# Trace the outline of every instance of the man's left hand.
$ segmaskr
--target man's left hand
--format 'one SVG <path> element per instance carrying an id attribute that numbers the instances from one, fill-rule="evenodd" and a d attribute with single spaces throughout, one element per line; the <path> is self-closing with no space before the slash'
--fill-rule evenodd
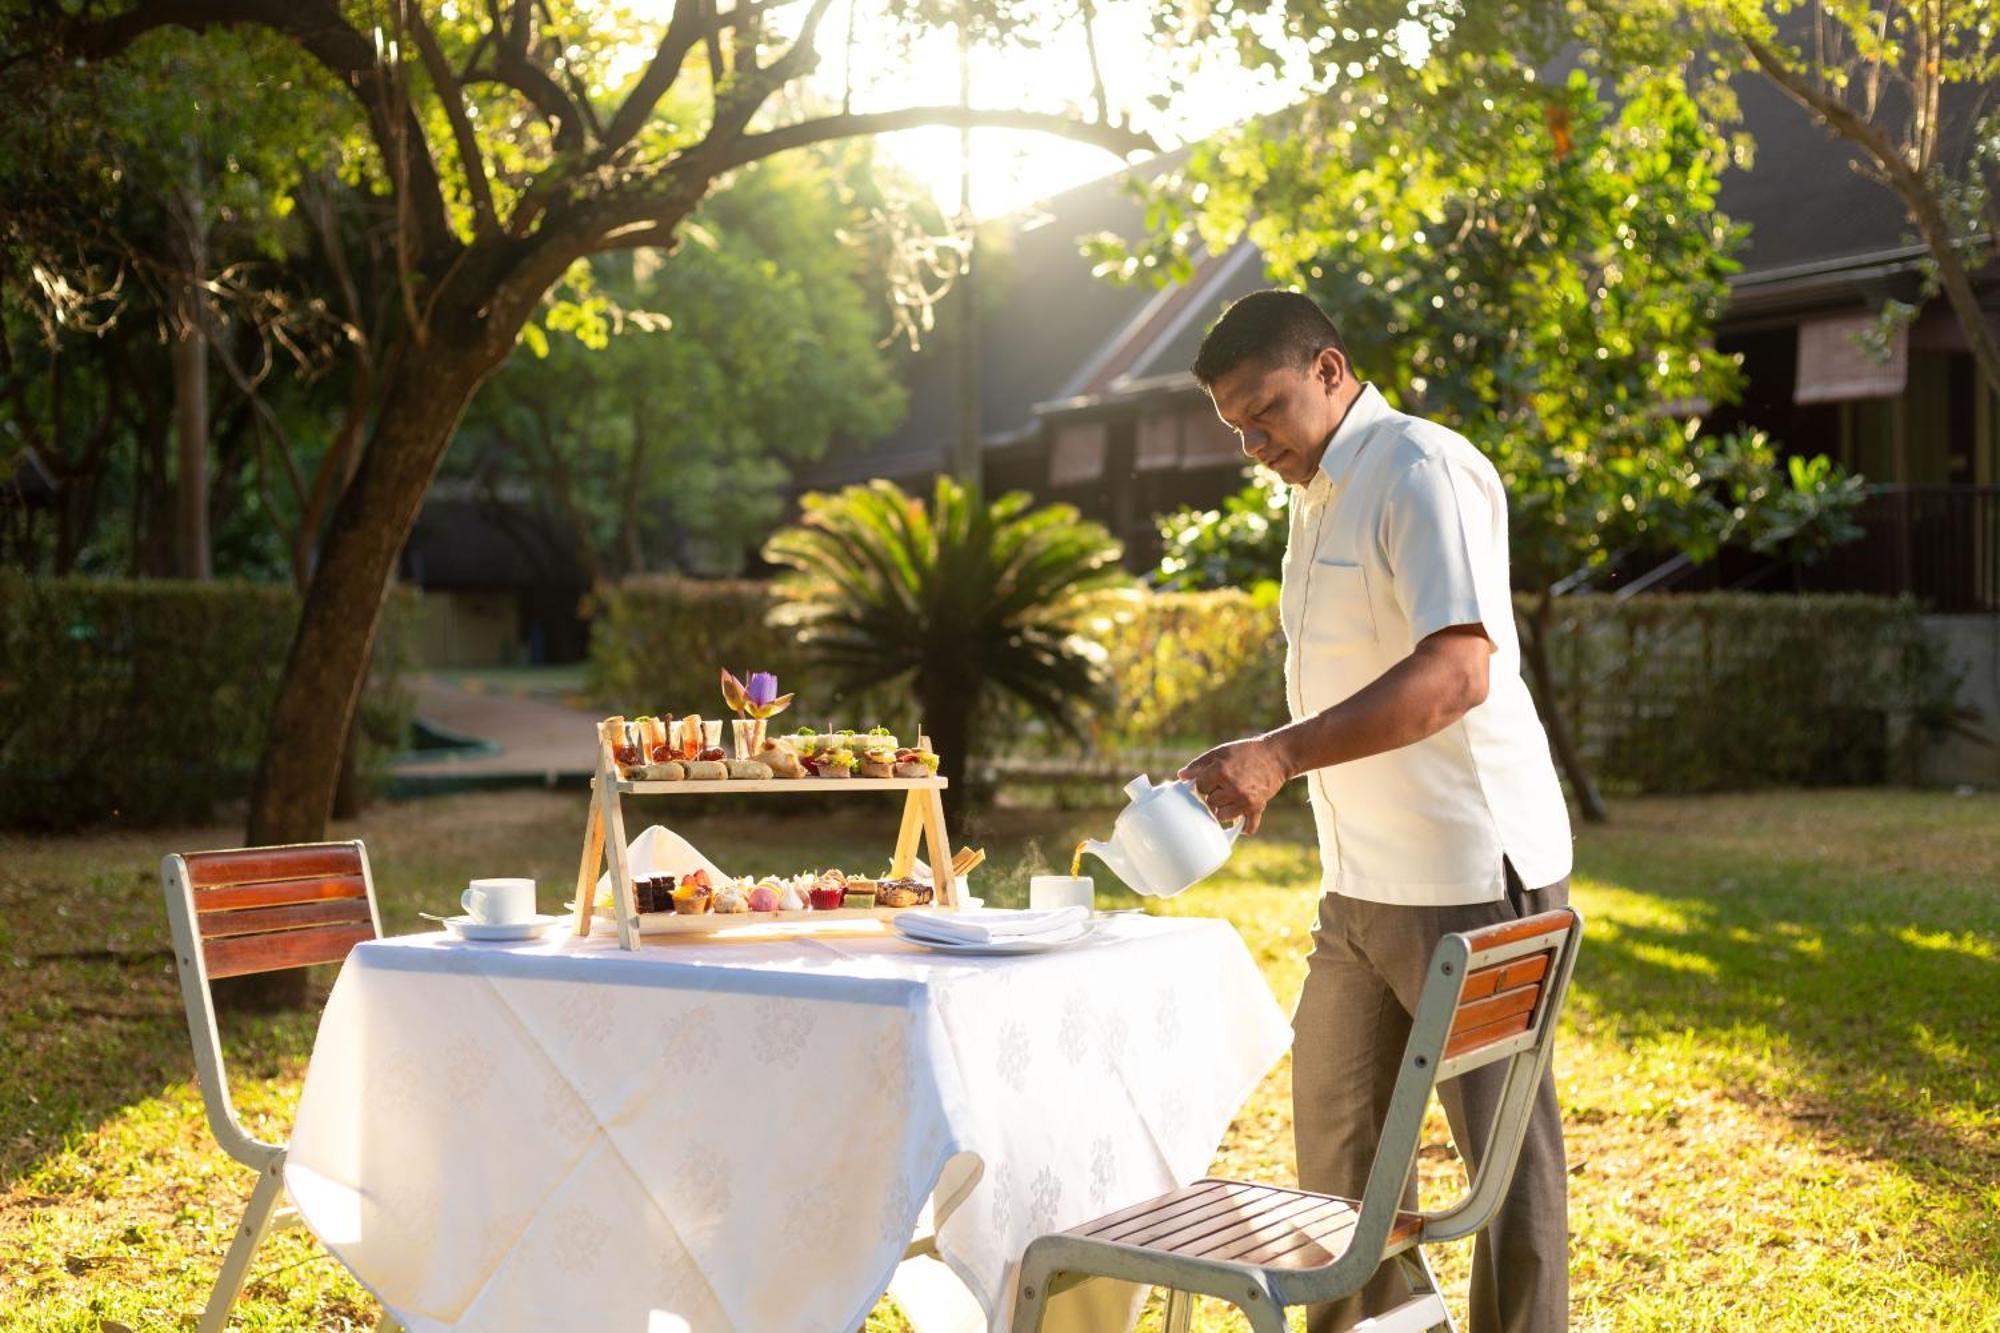
<path id="1" fill-rule="evenodd" d="M 1264 809 L 1290 776 L 1276 743 L 1266 737 L 1255 737 L 1219 746 L 1204 753 L 1180 770 L 1178 777 L 1192 780 L 1198 793 L 1220 822 L 1225 823 L 1242 816 L 1246 835 L 1258 832 Z"/>

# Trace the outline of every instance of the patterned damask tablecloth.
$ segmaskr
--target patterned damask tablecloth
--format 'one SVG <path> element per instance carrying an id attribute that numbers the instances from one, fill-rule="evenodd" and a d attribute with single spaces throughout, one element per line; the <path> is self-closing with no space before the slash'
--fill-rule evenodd
<path id="1" fill-rule="evenodd" d="M 937 1251 L 995 1327 L 1006 1326 L 1019 1256 L 1030 1239 L 1171 1188 L 1203 1173 L 1237 1106 L 1288 1045 L 1289 1028 L 1238 936 L 1220 920 L 1110 918 L 1088 942 L 1064 951 L 1010 958 L 940 957 L 883 934 L 663 940 L 626 954 L 607 941 L 492 947 L 426 934 L 361 945 L 349 957 L 327 1005 L 297 1115 L 285 1181 L 308 1226 L 414 1331 L 448 1328 L 842 1333 L 859 1325 L 889 1281 L 926 1207 L 937 1220 Z M 1062 1323 L 1103 1328 L 1130 1316 L 1130 1289 L 1083 1290 Z"/>

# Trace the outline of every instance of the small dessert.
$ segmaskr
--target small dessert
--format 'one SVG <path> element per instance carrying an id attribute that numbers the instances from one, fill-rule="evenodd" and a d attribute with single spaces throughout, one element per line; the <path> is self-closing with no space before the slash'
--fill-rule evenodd
<path id="1" fill-rule="evenodd" d="M 680 721 L 678 732 L 679 757 L 686 761 L 698 758 L 706 745 L 705 734 L 701 716 L 691 713 Z"/>
<path id="2" fill-rule="evenodd" d="M 750 890 L 747 896 L 748 910 L 755 912 L 770 912 L 778 910 L 780 898 L 780 888 L 775 881 L 767 879 L 760 882 Z"/>
<path id="3" fill-rule="evenodd" d="M 784 882 L 779 895 L 779 910 L 792 911 L 802 911 L 808 908 L 807 890 L 814 880 L 809 876 L 798 876 Z"/>
<path id="4" fill-rule="evenodd" d="M 719 914 L 732 914 L 748 912 L 750 908 L 750 897 L 740 886 L 731 883 L 718 887 L 714 892 L 713 910 Z"/>
<path id="5" fill-rule="evenodd" d="M 774 771 L 762 761 L 733 759 L 724 762 L 728 778 L 734 780 L 770 780 Z"/>
<path id="6" fill-rule="evenodd" d="M 758 754 L 758 761 L 771 770 L 772 775 L 778 778 L 795 779 L 803 777 L 805 772 L 800 756 L 788 741 L 768 740 Z"/>
<path id="7" fill-rule="evenodd" d="M 808 896 L 811 909 L 823 911 L 840 909 L 845 901 L 847 890 L 845 883 L 822 877 L 811 889 Z"/>
<path id="8" fill-rule="evenodd" d="M 622 716 L 606 719 L 603 729 L 610 742 L 613 760 L 619 771 L 620 777 L 630 779 L 646 762 L 641 739 L 635 725 L 626 721 Z"/>
<path id="9" fill-rule="evenodd" d="M 637 730 L 643 764 L 659 763 L 676 757 L 671 751 L 667 727 L 660 717 L 646 715 L 635 719 L 633 725 Z"/>
<path id="10" fill-rule="evenodd" d="M 687 779 L 693 781 L 726 781 L 730 776 L 727 763 L 717 761 L 689 760 L 682 765 Z"/>
<path id="11" fill-rule="evenodd" d="M 912 878 L 886 879 L 878 882 L 876 893 L 877 906 L 893 908 L 905 908 L 926 905 L 932 902 L 934 893 L 931 885 Z"/>
<path id="12" fill-rule="evenodd" d="M 868 910 L 875 908 L 877 900 L 876 895 L 872 890 L 865 891 L 858 888 L 851 882 L 844 893 L 844 906 L 850 909 Z"/>
<path id="13" fill-rule="evenodd" d="M 672 892 L 673 911 L 681 915 L 698 915 L 708 913 L 713 905 L 714 893 L 706 871 L 698 869 L 681 879 L 680 883 Z"/>
<path id="14" fill-rule="evenodd" d="M 672 910 L 671 893 L 673 883 L 670 876 L 636 876 L 633 881 L 636 909 L 642 913 L 664 912 Z"/>
<path id="15" fill-rule="evenodd" d="M 839 748 L 824 751 L 815 757 L 816 776 L 823 779 L 845 779 L 851 777 L 859 762 L 851 751 Z"/>

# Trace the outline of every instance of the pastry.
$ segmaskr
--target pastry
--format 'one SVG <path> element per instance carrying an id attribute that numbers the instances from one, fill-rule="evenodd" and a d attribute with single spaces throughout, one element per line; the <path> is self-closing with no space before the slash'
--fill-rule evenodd
<path id="1" fill-rule="evenodd" d="M 720 761 L 712 761 L 690 760 L 683 765 L 686 778 L 693 781 L 725 781 L 730 776 L 728 765 Z"/>
<path id="2" fill-rule="evenodd" d="M 638 773 L 646 781 L 683 781 L 687 774 L 682 764 L 676 761 L 651 763 Z"/>
<path id="3" fill-rule="evenodd" d="M 730 914 L 743 913 L 751 910 L 749 896 L 743 889 L 736 885 L 730 884 L 715 889 L 713 909 L 717 914 Z"/>
<path id="4" fill-rule="evenodd" d="M 779 778 L 794 779 L 803 777 L 805 772 L 799 755 L 788 742 L 768 740 L 759 753 L 758 760 L 771 770 L 772 775 Z"/>
<path id="5" fill-rule="evenodd" d="M 697 870 L 683 878 L 672 894 L 673 911 L 682 915 L 697 915 L 709 912 L 712 908 L 714 895 L 706 871 Z"/>
<path id="6" fill-rule="evenodd" d="M 725 764 L 728 777 L 733 780 L 769 780 L 773 775 L 773 770 L 764 763 L 756 760 L 727 760 Z"/>
<path id="7" fill-rule="evenodd" d="M 912 878 L 879 881 L 875 900 L 880 907 L 905 908 L 929 904 L 933 899 L 933 890 L 930 885 Z"/>

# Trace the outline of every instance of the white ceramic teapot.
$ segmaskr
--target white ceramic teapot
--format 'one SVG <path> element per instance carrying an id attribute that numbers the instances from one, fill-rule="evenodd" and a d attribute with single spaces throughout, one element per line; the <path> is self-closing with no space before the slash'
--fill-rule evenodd
<path id="1" fill-rule="evenodd" d="M 1181 892 L 1215 872 L 1227 861 L 1243 826 L 1240 818 L 1224 829 L 1202 801 L 1189 780 L 1177 780 L 1154 785 L 1142 774 L 1123 788 L 1131 804 L 1118 816 L 1109 842 L 1085 841 L 1082 851 L 1096 855 L 1128 885 L 1142 895 L 1167 897 Z"/>

